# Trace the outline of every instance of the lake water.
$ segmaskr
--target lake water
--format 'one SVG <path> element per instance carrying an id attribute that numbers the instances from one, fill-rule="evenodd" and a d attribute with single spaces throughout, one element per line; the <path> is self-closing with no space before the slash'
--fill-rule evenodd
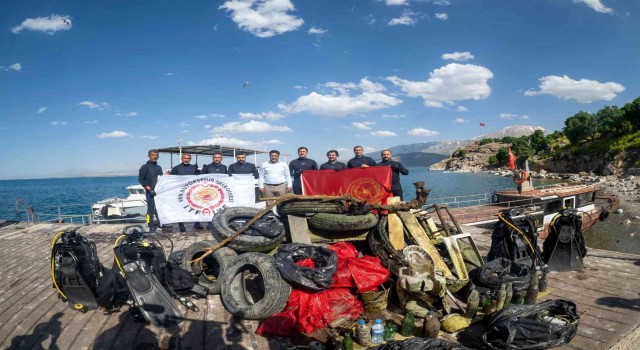
<path id="1" fill-rule="evenodd" d="M 119 177 L 90 177 L 55 179 L 9 180 L 0 181 L 0 220 L 26 220 L 25 206 L 21 204 L 16 211 L 16 201 L 22 199 L 38 213 L 56 214 L 59 208 L 62 214 L 89 214 L 91 204 L 108 197 L 127 197 L 126 187 L 137 183 L 137 176 L 121 176 Z M 413 182 L 424 181 L 427 188 L 431 189 L 430 198 L 490 193 L 497 189 L 513 188 L 514 184 L 510 177 L 503 177 L 485 173 L 447 173 L 439 171 L 430 171 L 421 167 L 409 167 L 409 176 L 401 176 L 405 201 L 415 197 Z M 589 246 L 631 253 L 640 254 L 640 230 L 632 237 L 628 236 L 636 231 L 636 226 L 621 225 L 616 214 L 611 214 L 609 221 L 597 223 L 585 236 Z M 535 186 L 551 183 L 554 181 L 534 179 Z"/>

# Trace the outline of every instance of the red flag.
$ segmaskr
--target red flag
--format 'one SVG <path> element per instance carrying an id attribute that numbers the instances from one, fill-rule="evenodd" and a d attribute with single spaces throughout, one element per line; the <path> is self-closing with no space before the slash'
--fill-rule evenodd
<path id="1" fill-rule="evenodd" d="M 303 172 L 302 179 L 303 193 L 306 195 L 327 195 L 338 196 L 348 194 L 359 200 L 363 200 L 369 203 L 377 203 L 386 204 L 386 199 L 392 196 L 391 187 L 391 167 L 369 167 L 367 168 L 355 168 L 338 171 L 330 170 L 307 170 Z"/>
<path id="2" fill-rule="evenodd" d="M 479 123 L 481 127 L 486 126 L 486 124 L 481 122 Z"/>
<path id="3" fill-rule="evenodd" d="M 513 171 L 514 170 L 516 169 L 516 163 L 515 165 L 516 158 L 515 154 L 512 151 L 510 147 L 508 149 L 508 165 L 509 169 Z"/>

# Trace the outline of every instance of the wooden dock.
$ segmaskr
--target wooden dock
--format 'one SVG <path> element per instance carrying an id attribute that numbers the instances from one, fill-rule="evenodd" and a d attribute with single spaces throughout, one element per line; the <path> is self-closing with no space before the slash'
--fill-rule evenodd
<path id="1" fill-rule="evenodd" d="M 77 312 L 58 300 L 50 279 L 50 241 L 56 233 L 77 226 L 69 224 L 35 224 L 19 223 L 0 227 L 0 348 L 5 349 L 265 349 L 276 350 L 281 348 L 280 341 L 255 335 L 258 321 L 237 320 L 224 309 L 217 295 L 195 301 L 200 312 L 183 311 L 187 319 L 177 332 L 168 332 L 134 320 L 125 307 L 120 312 L 106 315 L 99 311 Z M 582 316 L 577 335 L 571 343 L 559 349 L 610 349 L 627 336 L 637 334 L 640 321 L 640 256 L 590 249 L 582 271 L 550 274 L 549 293 L 543 298 L 563 298 L 575 301 Z M 125 225 L 93 225 L 81 227 L 78 232 L 96 242 L 102 263 L 110 268 L 113 260 L 112 245 Z M 177 249 L 183 249 L 193 242 L 210 238 L 207 231 L 190 231 L 186 233 L 169 233 Z M 474 238 L 481 251 L 487 253 L 490 242 L 489 235 L 480 231 L 474 231 Z"/>

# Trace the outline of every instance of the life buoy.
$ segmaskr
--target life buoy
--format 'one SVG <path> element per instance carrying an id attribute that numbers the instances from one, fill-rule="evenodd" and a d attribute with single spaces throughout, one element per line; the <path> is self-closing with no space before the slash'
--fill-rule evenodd
<path id="1" fill-rule="evenodd" d="M 520 169 L 515 172 L 513 178 L 514 183 L 518 184 L 519 185 L 523 183 L 528 180 L 528 173 L 524 170 Z"/>

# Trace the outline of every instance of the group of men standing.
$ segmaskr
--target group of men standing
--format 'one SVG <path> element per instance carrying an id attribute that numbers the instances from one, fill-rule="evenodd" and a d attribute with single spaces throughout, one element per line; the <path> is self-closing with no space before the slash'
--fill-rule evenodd
<path id="1" fill-rule="evenodd" d="M 329 150 L 326 154 L 328 161 L 318 166 L 315 160 L 307 158 L 308 149 L 304 147 L 298 147 L 298 158 L 291 161 L 288 165 L 279 160 L 280 153 L 277 149 L 269 151 L 269 160 L 262 163 L 259 170 L 255 165 L 246 161 L 246 153 L 236 152 L 236 162 L 228 166 L 222 164 L 223 156 L 222 152 L 215 152 L 212 156 L 213 162 L 204 166 L 200 171 L 197 166 L 190 163 L 192 156 L 188 153 L 182 153 L 181 162 L 166 173 L 172 175 L 226 174 L 230 176 L 234 174 L 251 174 L 258 180 L 260 193 L 266 198 L 278 197 L 292 191 L 296 194 L 302 194 L 301 174 L 307 170 L 342 170 L 350 168 L 363 168 L 373 166 L 386 166 L 392 169 L 392 194 L 402 199 L 402 190 L 399 174 L 408 175 L 408 171 L 402 164 L 391 159 L 391 151 L 387 149 L 381 151 L 381 161 L 377 163 L 371 158 L 364 155 L 363 147 L 358 145 L 353 148 L 354 158 L 350 159 L 346 164 L 338 161 L 339 154 L 337 150 Z M 138 178 L 139 182 L 145 189 L 147 204 L 147 220 L 151 232 L 155 232 L 156 226 L 153 215 L 157 216 L 154 199 L 157 177 L 163 174 L 162 169 L 157 163 L 160 153 L 156 150 L 149 150 L 148 155 L 149 160 L 140 168 Z M 185 233 L 186 229 L 184 223 L 179 223 L 180 231 Z M 204 227 L 197 221 L 193 227 L 200 230 Z"/>

